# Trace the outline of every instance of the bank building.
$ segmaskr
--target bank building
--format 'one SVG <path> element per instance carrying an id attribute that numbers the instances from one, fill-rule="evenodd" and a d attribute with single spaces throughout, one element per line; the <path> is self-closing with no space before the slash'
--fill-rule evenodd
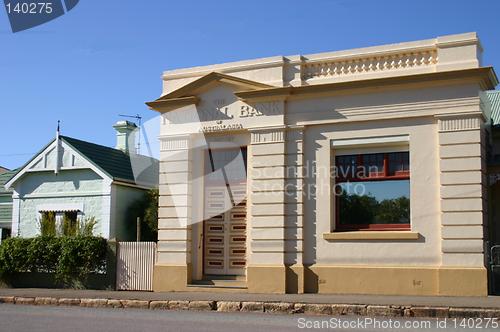
<path id="1" fill-rule="evenodd" d="M 307 55 L 280 56 L 167 71 L 163 73 L 163 95 L 146 104 L 161 115 L 160 148 L 160 184 L 158 244 L 153 286 L 155 291 L 229 291 L 256 293 L 309 293 L 467 296 L 488 294 L 486 243 L 496 236 L 488 206 L 491 186 L 487 172 L 487 155 L 494 150 L 490 101 L 485 91 L 494 89 L 498 82 L 494 70 L 482 64 L 482 45 L 474 32 L 418 41 Z"/>

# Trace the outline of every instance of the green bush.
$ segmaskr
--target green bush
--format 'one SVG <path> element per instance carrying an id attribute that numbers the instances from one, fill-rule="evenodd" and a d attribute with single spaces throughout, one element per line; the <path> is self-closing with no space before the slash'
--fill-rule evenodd
<path id="1" fill-rule="evenodd" d="M 86 237 L 92 237 L 93 235 L 94 229 L 97 223 L 97 221 L 95 217 L 88 217 L 79 223 L 76 230 L 76 234 Z"/>
<path id="2" fill-rule="evenodd" d="M 0 273 L 3 275 L 10 275 L 14 273 L 31 272 L 36 272 L 53 273 L 57 281 L 67 285 L 83 284 L 90 273 L 104 272 L 106 265 L 107 241 L 101 237 L 87 236 L 62 237 L 44 236 L 39 237 L 26 239 L 22 238 L 10 238 L 3 241 L 0 246 Z"/>
<path id="3" fill-rule="evenodd" d="M 0 249 L 0 272 L 5 273 L 24 272 L 28 271 L 30 265 L 28 261 L 29 244 L 31 243 L 31 239 L 17 238 L 9 238 L 1 242 Z"/>
<path id="4" fill-rule="evenodd" d="M 29 266 L 28 270 L 35 272 L 55 273 L 61 250 L 61 242 L 59 238 L 42 236 L 30 239 L 29 240 L 27 255 L 27 262 Z M 1 253 L 1 246 L 0 251 Z"/>
<path id="5" fill-rule="evenodd" d="M 56 234 L 56 217 L 55 212 L 49 211 L 51 212 L 43 212 L 42 215 L 41 219 L 39 223 L 40 233 L 41 231 L 42 236 L 55 236 Z"/>
<path id="6" fill-rule="evenodd" d="M 61 224 L 61 229 L 59 233 L 65 236 L 75 236 L 77 233 L 78 226 L 78 222 L 76 213 L 64 213 Z"/>
<path id="7" fill-rule="evenodd" d="M 107 246 L 107 242 L 105 239 L 98 237 L 79 236 L 75 237 L 65 237 L 59 238 L 62 242 L 60 254 L 56 270 L 56 277 L 67 284 L 73 280 L 81 280 L 85 279 L 85 276 L 92 272 L 102 272 L 105 268 Z"/>

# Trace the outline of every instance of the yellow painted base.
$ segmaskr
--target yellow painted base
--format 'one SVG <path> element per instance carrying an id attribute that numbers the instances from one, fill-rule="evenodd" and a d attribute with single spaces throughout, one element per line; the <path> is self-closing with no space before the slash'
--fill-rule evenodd
<path id="1" fill-rule="evenodd" d="M 303 265 L 294 265 L 286 266 L 286 294 L 300 294 L 304 293 L 304 277 L 305 269 Z"/>
<path id="2" fill-rule="evenodd" d="M 487 272 L 485 268 L 437 267 L 385 267 L 313 265 L 309 266 L 295 265 L 288 266 L 282 265 L 255 265 L 247 267 L 246 289 L 215 288 L 204 288 L 190 285 L 191 265 L 156 265 L 154 269 L 153 282 L 153 291 L 197 291 L 218 292 L 222 291 L 277 294 L 292 293 L 355 294 L 396 295 L 429 295 L 452 296 L 487 296 Z"/>
<path id="3" fill-rule="evenodd" d="M 487 270 L 484 268 L 441 268 L 439 271 L 439 295 L 448 296 L 488 296 L 487 277 Z"/>
<path id="4" fill-rule="evenodd" d="M 283 265 L 255 265 L 247 267 L 247 284 L 248 292 L 253 293 L 273 293 L 284 294 L 286 291 L 286 267 Z"/>
<path id="5" fill-rule="evenodd" d="M 305 292 L 339 294 L 367 294 L 390 295 L 432 295 L 455 296 L 487 296 L 487 276 L 485 268 L 455 268 L 433 267 L 381 267 L 359 266 L 331 266 L 313 265 L 306 268 Z"/>
<path id="6" fill-rule="evenodd" d="M 158 292 L 165 291 L 163 292 L 172 291 L 184 291 L 189 283 L 191 282 L 190 278 L 191 274 L 191 265 L 155 265 L 153 273 L 153 290 Z"/>

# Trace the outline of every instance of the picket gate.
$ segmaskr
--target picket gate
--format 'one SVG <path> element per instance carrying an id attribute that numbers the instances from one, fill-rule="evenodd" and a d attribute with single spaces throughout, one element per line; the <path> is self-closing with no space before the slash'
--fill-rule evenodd
<path id="1" fill-rule="evenodd" d="M 116 284 L 118 290 L 153 291 L 153 270 L 156 258 L 156 242 L 118 242 L 117 255 L 117 279 Z"/>

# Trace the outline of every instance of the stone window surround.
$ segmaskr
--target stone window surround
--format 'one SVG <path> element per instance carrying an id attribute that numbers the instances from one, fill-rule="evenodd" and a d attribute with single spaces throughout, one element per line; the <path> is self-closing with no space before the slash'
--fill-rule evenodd
<path id="1" fill-rule="evenodd" d="M 394 152 L 409 151 L 409 145 L 410 139 L 409 135 L 400 135 L 396 136 L 385 136 L 349 139 L 331 140 L 331 148 L 332 156 L 363 153 Z M 323 238 L 328 241 L 335 240 L 417 240 L 420 236 L 419 232 L 411 231 L 386 230 L 382 231 L 348 231 L 336 232 L 332 227 L 332 231 L 328 233 L 323 233 Z M 336 224 L 333 220 L 331 226 Z M 332 199 L 331 204 L 334 204 Z"/>

